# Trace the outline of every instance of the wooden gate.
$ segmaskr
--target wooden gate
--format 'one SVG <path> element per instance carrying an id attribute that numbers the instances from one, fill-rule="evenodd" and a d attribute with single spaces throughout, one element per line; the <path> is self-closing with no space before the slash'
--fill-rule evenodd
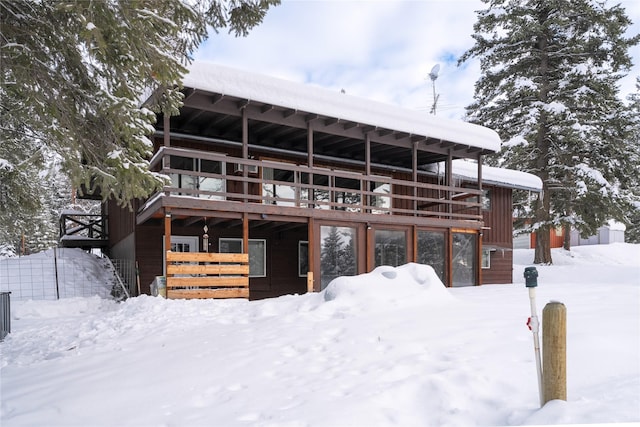
<path id="1" fill-rule="evenodd" d="M 213 298 L 249 298 L 249 254 L 178 252 L 167 251 L 166 257 L 167 261 L 167 277 L 166 281 L 167 293 L 167 298 L 174 299 Z"/>

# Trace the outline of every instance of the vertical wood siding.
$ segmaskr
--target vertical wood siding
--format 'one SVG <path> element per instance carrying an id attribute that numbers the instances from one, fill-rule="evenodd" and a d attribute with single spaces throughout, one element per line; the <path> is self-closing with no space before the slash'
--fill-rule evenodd
<path id="1" fill-rule="evenodd" d="M 483 231 L 483 247 L 490 247 L 497 250 L 491 252 L 491 269 L 482 269 L 482 284 L 497 283 L 512 283 L 513 238 L 512 235 L 512 190 L 507 188 L 488 186 L 483 187 L 491 192 L 491 209 L 483 212 L 483 217 L 485 229 Z"/>

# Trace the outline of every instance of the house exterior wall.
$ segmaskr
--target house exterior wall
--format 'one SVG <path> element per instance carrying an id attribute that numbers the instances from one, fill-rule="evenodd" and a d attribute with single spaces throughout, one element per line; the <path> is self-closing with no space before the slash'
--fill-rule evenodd
<path id="1" fill-rule="evenodd" d="M 132 234 L 135 230 L 135 211 L 137 208 L 137 203 L 134 203 L 133 209 L 129 209 L 125 207 L 119 206 L 112 200 L 109 200 L 106 204 L 106 211 L 108 219 L 109 241 L 109 246 L 112 248 L 119 244 L 118 243 Z"/>
<path id="2" fill-rule="evenodd" d="M 492 208 L 481 212 L 481 184 L 478 179 L 452 178 L 453 159 L 475 160 L 481 169 L 483 155 L 492 151 L 472 142 L 479 133 L 467 132 L 469 143 L 461 143 L 459 135 L 453 133 L 450 140 L 379 127 L 374 123 L 361 123 L 223 94 L 185 88 L 185 103 L 179 116 L 159 117 L 154 144 L 156 152 L 150 164 L 154 171 L 172 176 L 173 182 L 145 204 L 137 204 L 135 216 L 113 207 L 112 247 L 134 235 L 135 255 L 139 264 L 142 291 L 147 293 L 154 278 L 164 274 L 163 248 L 169 241 L 166 236 L 196 236 L 201 252 L 206 223 L 210 252 L 217 252 L 220 238 L 242 239 L 243 246 L 252 239 L 263 239 L 266 247 L 266 274 L 262 277 L 249 276 L 249 297 L 253 299 L 305 292 L 310 286 L 319 291 L 329 275 L 322 253 L 330 227 L 338 227 L 351 237 L 333 246 L 354 255 L 354 263 L 345 267 L 352 274 L 366 273 L 385 261 L 396 264 L 432 259 L 440 263 L 441 276 L 446 285 L 475 285 L 483 283 L 508 283 L 511 279 L 511 190 L 492 186 Z M 313 273 L 313 283 L 300 271 L 299 242 L 308 241 L 308 270 Z M 490 269 L 480 270 L 481 243 L 492 248 Z M 442 246 L 441 251 L 431 251 L 433 245 Z"/>
<path id="3" fill-rule="evenodd" d="M 508 188 L 493 186 L 485 186 L 484 189 L 490 191 L 490 207 L 483 210 L 484 227 L 482 233 L 483 246 L 484 250 L 490 250 L 490 269 L 482 269 L 482 276 L 481 283 L 485 284 L 496 283 L 494 284 L 512 283 L 513 243 L 511 214 L 512 208 L 512 190 Z"/>
<path id="4" fill-rule="evenodd" d="M 348 224 L 357 227 L 359 249 L 356 273 L 363 273 L 375 268 L 376 251 L 373 236 L 368 230 L 403 230 L 406 236 L 405 262 L 416 262 L 422 255 L 417 251 L 416 232 L 423 230 L 439 230 L 446 234 L 445 245 L 450 244 L 452 231 L 462 231 L 461 224 L 474 225 L 465 232 L 483 233 L 482 244 L 490 249 L 490 267 L 486 269 L 474 268 L 477 275 L 476 284 L 495 283 L 512 283 L 511 189 L 494 186 L 484 187 L 489 190 L 491 201 L 490 208 L 482 212 L 484 228 L 480 229 L 479 223 L 459 221 L 455 226 L 438 219 L 442 226 L 429 225 L 418 219 L 395 223 L 394 216 L 412 217 L 416 211 L 429 212 L 435 219 L 449 215 L 465 215 L 474 210 L 468 202 L 478 203 L 477 193 L 449 207 L 440 203 L 446 196 L 437 177 L 418 175 L 417 182 L 436 186 L 414 190 L 411 173 L 396 171 L 392 172 L 372 170 L 372 175 L 396 180 L 387 196 L 393 209 L 401 209 L 401 213 L 396 215 L 385 214 L 369 215 L 366 220 L 347 211 L 321 211 L 326 218 L 318 223 Z M 291 230 L 282 230 L 282 224 L 288 222 L 287 215 L 274 219 L 270 226 L 253 214 L 250 224 L 248 239 L 265 239 L 267 250 L 267 277 L 251 277 L 249 281 L 250 299 L 256 299 L 307 291 L 307 280 L 298 273 L 298 242 L 309 240 L 308 225 L 310 218 L 298 220 L 300 224 Z M 164 237 L 163 214 L 133 226 L 132 212 L 110 204 L 110 217 L 116 221 L 112 240 L 130 241 L 133 233 L 125 234 L 133 228 L 135 232 L 135 250 L 130 252 L 138 259 L 142 293 L 149 292 L 149 286 L 156 276 L 164 275 L 163 253 Z M 198 236 L 199 250 L 204 252 L 202 222 L 196 215 L 214 217 L 221 213 L 191 210 L 191 217 L 173 221 L 171 236 Z M 224 222 L 209 227 L 210 252 L 218 251 L 217 240 L 222 237 L 243 238 L 240 213 L 229 216 L 237 219 Z M 243 194 L 243 183 L 232 181 L 234 156 L 239 151 L 213 145 L 208 147 L 213 152 L 228 154 L 226 191 L 230 194 Z M 258 197 L 262 195 L 262 186 L 255 182 L 248 182 L 248 193 Z M 184 148 L 208 148 L 201 144 L 178 140 L 172 145 Z M 284 165 L 305 165 L 299 158 L 283 156 L 279 161 Z M 447 265 L 442 275 L 443 282 L 451 284 L 452 276 L 451 265 Z M 314 166 L 334 170 L 339 164 L 325 161 Z M 204 206 L 208 202 L 190 198 L 177 200 L 190 201 L 196 206 Z M 242 197 L 226 196 L 227 202 L 242 202 Z M 350 165 L 346 170 L 363 174 L 363 170 Z M 442 250 L 447 257 L 451 257 L 451 248 L 447 246 Z M 280 225 L 276 231 L 268 231 L 277 221 Z M 319 252 L 316 247 L 316 266 L 320 263 Z M 316 273 L 317 287 L 322 275 Z M 416 200 L 432 200 L 421 205 Z M 273 218 L 262 213 L 259 218 Z M 115 243 L 114 250 L 125 243 Z M 353 207 L 356 211 L 362 213 L 361 208 Z M 258 202 L 257 209 L 265 205 Z M 461 194 L 468 190 L 461 187 Z M 261 173 L 253 179 L 262 178 Z M 316 213 L 312 210 L 301 212 Z M 478 257 L 482 253 L 478 247 Z M 345 220 L 350 217 L 353 223 Z"/>

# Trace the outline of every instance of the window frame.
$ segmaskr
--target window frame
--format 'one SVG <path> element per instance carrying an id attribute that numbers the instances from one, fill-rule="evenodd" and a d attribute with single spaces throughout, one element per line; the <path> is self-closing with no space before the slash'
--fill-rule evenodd
<path id="1" fill-rule="evenodd" d="M 267 249 L 266 239 L 249 239 L 249 264 L 250 268 L 249 277 L 252 278 L 262 278 L 267 277 L 267 259 L 266 255 Z M 257 273 L 251 271 L 251 256 L 252 254 L 251 249 L 252 243 L 262 243 L 263 247 L 261 253 L 262 263 L 261 263 L 263 267 L 261 272 Z M 228 238 L 222 237 L 218 239 L 218 247 L 219 253 L 239 253 L 237 252 L 231 252 L 223 251 L 222 244 L 225 242 L 240 242 L 240 253 L 244 253 L 243 240 L 242 238 Z"/>
<path id="2" fill-rule="evenodd" d="M 308 273 L 309 265 L 308 258 L 309 254 L 308 249 L 308 241 L 304 241 L 300 240 L 302 241 L 298 241 L 298 277 L 308 277 Z M 306 253 L 303 253 L 303 248 L 306 247 Z"/>
<path id="3" fill-rule="evenodd" d="M 493 252 L 494 251 L 489 248 L 482 248 L 481 267 L 481 269 L 486 270 L 491 268 L 491 252 Z"/>

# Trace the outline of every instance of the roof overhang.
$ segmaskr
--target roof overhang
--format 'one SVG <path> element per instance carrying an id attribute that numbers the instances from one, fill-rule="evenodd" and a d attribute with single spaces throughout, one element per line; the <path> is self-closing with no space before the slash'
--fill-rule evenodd
<path id="1" fill-rule="evenodd" d="M 445 141 L 452 144 L 461 144 L 485 154 L 496 152 L 500 149 L 501 141 L 497 133 L 489 128 L 461 121 L 452 120 L 357 97 L 307 84 L 298 83 L 227 67 L 207 62 L 195 62 L 189 67 L 189 71 L 183 81 L 183 88 L 194 91 L 204 91 L 221 97 L 233 97 L 247 104 L 259 103 L 265 112 L 270 108 L 275 107 L 286 110 L 293 114 L 305 114 L 307 118 L 315 116 L 351 123 L 355 126 L 366 126 L 376 129 L 383 129 L 400 134 L 410 135 L 415 139 Z"/>

